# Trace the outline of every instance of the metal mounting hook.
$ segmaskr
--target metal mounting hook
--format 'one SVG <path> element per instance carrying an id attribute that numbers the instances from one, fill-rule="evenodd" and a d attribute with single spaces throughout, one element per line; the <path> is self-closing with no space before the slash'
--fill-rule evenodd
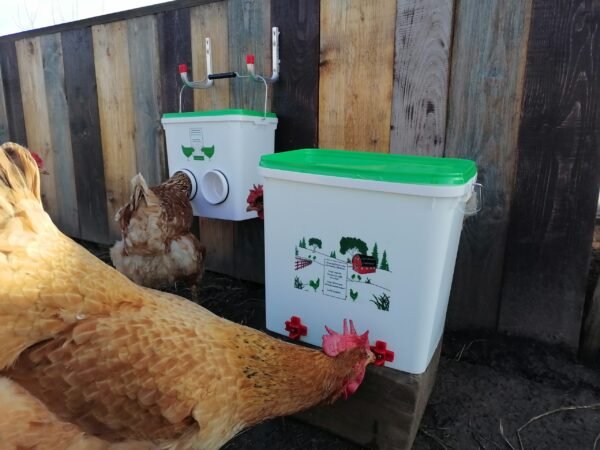
<path id="1" fill-rule="evenodd" d="M 280 59 L 279 58 L 279 36 L 280 32 L 278 27 L 272 27 L 272 31 L 271 35 L 272 39 L 272 73 L 270 77 L 262 75 L 256 75 L 254 67 L 254 55 L 247 55 L 246 62 L 248 71 L 254 81 L 265 82 L 269 84 L 276 82 L 279 78 Z"/>
<path id="2" fill-rule="evenodd" d="M 190 81 L 188 78 L 188 69 L 186 64 L 180 64 L 179 69 L 181 78 L 184 85 L 190 88 L 197 89 L 205 89 L 211 87 L 214 83 L 211 77 L 212 73 L 211 43 L 210 38 L 206 37 L 205 40 L 206 66 L 206 78 L 201 81 Z"/>

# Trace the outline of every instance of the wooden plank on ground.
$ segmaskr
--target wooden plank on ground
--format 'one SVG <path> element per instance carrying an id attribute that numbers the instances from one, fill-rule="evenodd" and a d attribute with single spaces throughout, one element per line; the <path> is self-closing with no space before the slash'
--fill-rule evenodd
<path id="1" fill-rule="evenodd" d="M 9 129 L 9 139 L 14 142 L 24 145 L 28 143 L 25 128 L 25 122 L 21 92 L 20 77 L 19 73 L 15 42 L 11 41 L 0 42 L 0 70 L 2 70 L 2 78 Z"/>
<path id="2" fill-rule="evenodd" d="M 190 8 L 193 79 L 198 81 L 206 79 L 206 65 L 205 38 L 211 38 L 212 69 L 214 73 L 229 72 L 228 31 L 228 11 L 226 2 L 217 2 Z M 230 83 L 234 83 L 238 80 L 224 79 L 215 81 L 211 88 L 194 90 L 194 110 L 199 111 L 225 109 L 229 107 L 229 99 Z"/>
<path id="3" fill-rule="evenodd" d="M 369 366 L 363 382 L 357 392 L 344 401 L 337 401 L 331 405 L 316 407 L 295 416 L 301 420 L 325 429 L 367 448 L 382 449 L 395 449 L 410 450 L 420 425 L 421 420 L 434 385 L 441 351 L 441 342 L 424 373 L 416 375 L 383 367 Z"/>
<path id="4" fill-rule="evenodd" d="M 142 173 L 149 186 L 159 185 L 166 173 L 166 158 L 162 135 L 160 119 L 160 86 L 158 36 L 155 16 L 151 15 L 128 20 L 127 26 L 131 75 L 135 116 L 135 141 L 137 165 L 137 171 Z"/>
<path id="5" fill-rule="evenodd" d="M 91 29 L 83 28 L 64 32 L 61 36 L 63 56 L 66 96 L 68 100 L 68 109 L 75 180 L 81 239 L 107 244 L 111 242 L 108 231 L 108 222 L 104 172 L 101 142 L 100 127 Z"/>
<path id="6" fill-rule="evenodd" d="M 6 104 L 4 89 L 4 85 L 2 77 L 2 68 L 0 65 L 0 142 L 4 142 L 9 141 L 9 132 L 10 134 L 9 125 Z"/>
<path id="7" fill-rule="evenodd" d="M 453 16 L 453 8 L 454 0 L 398 0 L 396 19 L 394 82 L 390 152 L 395 153 L 437 156 L 443 156 L 444 151 L 448 94 L 449 62 Z"/>
<path id="8" fill-rule="evenodd" d="M 228 0 L 229 60 L 230 70 L 243 74 L 247 74 L 246 61 L 246 55 L 252 53 L 255 57 L 255 73 L 261 75 L 271 76 L 271 39 L 270 16 L 270 0 Z M 231 81 L 230 104 L 231 108 L 241 108 L 258 110 L 262 111 L 264 107 L 265 93 L 264 83 L 256 82 L 248 78 L 241 78 Z M 270 95 L 267 107 L 270 111 Z M 269 86 L 269 95 L 272 90 Z"/>
<path id="9" fill-rule="evenodd" d="M 77 196 L 69 120 L 69 114 L 66 97 L 62 47 L 60 35 L 56 34 L 40 36 L 44 72 L 45 90 L 47 98 L 47 103 L 52 155 L 54 162 L 53 167 L 57 201 L 57 226 L 66 234 L 73 237 L 80 237 Z"/>
<path id="10" fill-rule="evenodd" d="M 501 331 L 528 336 L 550 342 L 563 344 L 574 350 L 578 347 L 600 179 L 600 112 L 597 101 L 600 95 L 600 9 L 592 2 L 580 0 L 553 2 L 534 0 L 525 82 L 523 109 L 519 137 L 519 157 L 515 191 L 508 237 L 499 325 Z"/>
<path id="11" fill-rule="evenodd" d="M 382 152 L 389 152 L 394 56 L 396 0 L 380 0 L 375 3 L 358 0 L 339 1 L 335 0 L 323 0 L 321 4 L 320 23 L 320 43 L 321 51 L 319 93 L 319 147 L 324 148 L 338 148 Z"/>
<path id="12" fill-rule="evenodd" d="M 475 328 L 496 329 L 508 222 L 516 166 L 518 125 L 528 33 L 531 0 L 521 1 L 492 0 L 484 2 L 467 1 L 456 3 L 455 24 L 445 156 L 475 159 L 479 171 L 478 180 L 484 185 L 484 208 L 479 214 L 466 220 L 459 249 L 448 313 L 448 327 L 456 329 Z"/>
<path id="13" fill-rule="evenodd" d="M 192 64 L 190 25 L 190 8 L 183 8 L 159 14 L 157 23 L 158 27 L 160 60 L 161 90 L 161 113 L 179 112 L 179 92 L 182 85 L 178 69 L 179 64 Z M 188 88 L 183 94 L 182 111 L 193 111 L 193 96 Z"/>
<path id="14" fill-rule="evenodd" d="M 57 174 L 52 149 L 51 135 L 42 56 L 41 41 L 40 37 L 17 41 L 16 46 L 24 115 L 26 127 L 27 139 L 29 149 L 38 153 L 44 161 L 45 167 L 48 173 L 41 176 L 41 192 L 44 208 L 60 229 L 62 225 L 59 214 L 56 183 Z"/>
<path id="15" fill-rule="evenodd" d="M 120 237 L 120 232 L 114 218 L 119 208 L 128 201 L 130 194 L 130 180 L 136 173 L 135 120 L 135 113 L 133 103 L 133 94 L 128 47 L 127 23 L 122 21 L 92 27 L 92 29 L 101 134 L 107 198 L 107 206 L 109 222 L 109 231 L 114 239 Z"/>
<path id="16" fill-rule="evenodd" d="M 320 4 L 319 0 L 300 0 L 293 2 L 282 0 L 271 0 L 271 24 L 280 28 L 280 56 L 281 64 L 279 81 L 273 85 L 273 111 L 277 114 L 278 120 L 275 145 L 275 151 L 316 147 L 318 143 L 318 100 L 319 78 L 319 42 Z"/>

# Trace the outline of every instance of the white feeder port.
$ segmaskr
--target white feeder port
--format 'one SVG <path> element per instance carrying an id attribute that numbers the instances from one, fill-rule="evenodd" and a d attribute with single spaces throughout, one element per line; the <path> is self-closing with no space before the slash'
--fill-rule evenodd
<path id="1" fill-rule="evenodd" d="M 377 364 L 415 374 L 425 371 L 441 338 L 464 215 L 475 211 L 468 211 L 477 173 L 475 163 L 467 160 L 328 150 L 307 149 L 262 156 L 259 171 L 264 177 L 266 326 L 270 330 L 320 347 L 326 325 L 341 332 L 343 319 L 352 319 L 359 333 L 369 330 L 370 342 L 378 358 Z"/>
<path id="2" fill-rule="evenodd" d="M 257 217 L 256 211 L 247 211 L 247 197 L 250 189 L 263 182 L 257 169 L 261 156 L 274 152 L 274 138 L 277 121 L 275 114 L 241 109 L 199 112 L 172 113 L 164 114 L 161 121 L 165 131 L 169 172 L 170 176 L 179 170 L 191 174 L 197 185 L 198 192 L 191 200 L 193 210 L 195 215 L 204 217 L 238 221 Z"/>

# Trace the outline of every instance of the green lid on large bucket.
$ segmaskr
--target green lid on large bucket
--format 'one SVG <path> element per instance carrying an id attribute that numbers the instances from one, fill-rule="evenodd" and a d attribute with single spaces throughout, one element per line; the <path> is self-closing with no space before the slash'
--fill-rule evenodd
<path id="1" fill-rule="evenodd" d="M 262 168 L 338 177 L 400 183 L 455 186 L 465 184 L 474 178 L 477 172 L 475 163 L 470 160 L 451 158 L 439 158 L 433 157 L 338 150 L 320 149 L 303 149 L 261 156 L 260 164 Z"/>
<path id="2" fill-rule="evenodd" d="M 220 116 L 239 115 L 246 116 L 263 117 L 274 118 L 277 116 L 271 112 L 267 112 L 266 114 L 262 111 L 249 110 L 245 109 L 224 109 L 222 110 L 203 111 L 199 111 L 176 113 L 167 113 L 163 114 L 163 118 L 182 118 L 199 117 Z"/>

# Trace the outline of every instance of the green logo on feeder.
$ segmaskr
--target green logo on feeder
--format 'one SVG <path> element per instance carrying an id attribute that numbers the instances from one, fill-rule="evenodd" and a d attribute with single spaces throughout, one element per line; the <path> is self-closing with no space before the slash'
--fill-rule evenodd
<path id="1" fill-rule="evenodd" d="M 205 155 L 194 155 L 193 158 L 195 160 L 204 160 L 206 156 L 210 160 L 215 152 L 215 146 L 213 145 L 209 147 L 201 147 L 201 152 Z M 196 148 L 182 145 L 181 148 L 182 153 L 189 159 L 195 152 Z"/>

